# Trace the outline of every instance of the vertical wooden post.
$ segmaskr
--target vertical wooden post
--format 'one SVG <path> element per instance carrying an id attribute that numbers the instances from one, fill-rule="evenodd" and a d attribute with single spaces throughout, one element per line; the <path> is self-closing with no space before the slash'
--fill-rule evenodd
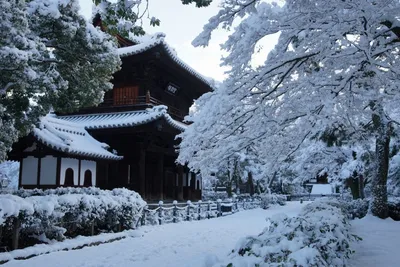
<path id="1" fill-rule="evenodd" d="M 162 224 L 163 212 L 162 213 L 163 209 L 163 201 L 159 201 L 158 218 L 159 216 L 159 225 L 160 225 Z"/>
<path id="2" fill-rule="evenodd" d="M 164 185 L 164 169 L 163 171 L 164 163 L 164 158 L 163 154 L 161 154 L 158 163 L 158 172 L 159 180 L 159 199 L 162 200 L 164 199 L 164 191 L 163 193 Z"/>
<path id="3" fill-rule="evenodd" d="M 221 207 L 222 201 L 223 200 L 219 199 L 217 201 L 217 217 L 223 216 L 222 215 L 222 211 Z"/>
<path id="4" fill-rule="evenodd" d="M 178 168 L 178 200 L 183 200 L 183 166 L 179 165 Z"/>
<path id="5" fill-rule="evenodd" d="M 209 200 L 208 203 L 208 209 L 207 207 L 208 211 L 208 212 L 207 216 L 209 220 L 211 217 L 211 200 Z"/>
<path id="6" fill-rule="evenodd" d="M 140 152 L 139 169 L 140 188 L 140 194 L 144 199 L 146 196 L 145 188 L 146 170 L 146 151 L 144 147 L 142 147 Z"/>
<path id="7" fill-rule="evenodd" d="M 201 220 L 201 206 L 202 202 L 200 199 L 198 202 L 198 220 Z"/>
<path id="8" fill-rule="evenodd" d="M 187 216 L 187 221 L 190 221 L 190 212 L 191 202 L 189 199 L 187 202 L 187 214 L 186 218 Z"/>
<path id="9" fill-rule="evenodd" d="M 146 222 L 146 210 L 147 206 L 143 208 L 142 216 L 141 221 L 141 225 L 144 226 Z"/>
<path id="10" fill-rule="evenodd" d="M 16 219 L 15 217 L 13 225 L 12 243 L 12 250 L 18 249 L 19 240 L 20 228 L 20 221 L 17 217 Z"/>
<path id="11" fill-rule="evenodd" d="M 150 104 L 151 103 L 150 98 L 151 97 L 150 92 L 148 89 L 146 92 L 146 104 Z"/>
<path id="12" fill-rule="evenodd" d="M 174 209 L 173 207 L 173 222 L 176 223 L 178 222 L 177 218 L 178 216 L 177 201 L 175 199 L 173 202 Z"/>
<path id="13" fill-rule="evenodd" d="M 94 234 L 94 222 L 93 220 L 90 226 L 90 235 L 93 236 Z"/>

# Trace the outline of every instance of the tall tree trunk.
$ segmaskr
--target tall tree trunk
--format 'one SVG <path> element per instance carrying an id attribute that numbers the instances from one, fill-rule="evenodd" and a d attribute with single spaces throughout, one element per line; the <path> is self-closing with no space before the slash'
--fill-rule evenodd
<path id="1" fill-rule="evenodd" d="M 372 195 L 373 195 L 371 204 L 370 209 L 373 215 L 382 218 L 388 218 L 387 179 L 389 164 L 389 155 L 390 133 L 390 126 L 388 121 L 384 113 L 382 106 L 378 105 L 376 111 L 373 115 L 373 122 L 377 130 L 376 144 L 375 155 L 376 156 L 375 161 L 376 162 L 375 173 L 372 182 Z"/>

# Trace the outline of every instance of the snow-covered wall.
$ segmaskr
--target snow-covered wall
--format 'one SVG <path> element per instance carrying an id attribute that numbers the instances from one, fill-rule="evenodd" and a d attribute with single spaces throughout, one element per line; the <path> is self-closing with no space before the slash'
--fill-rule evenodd
<path id="1" fill-rule="evenodd" d="M 74 184 L 74 185 L 78 185 L 79 166 L 79 160 L 70 158 L 62 158 L 61 163 L 60 183 L 61 186 L 64 185 L 65 179 L 65 174 L 67 169 L 70 168 L 73 170 Z"/>
<path id="2" fill-rule="evenodd" d="M 85 173 L 87 170 L 91 171 L 92 175 L 92 186 L 95 186 L 96 184 L 96 162 L 92 161 L 82 160 L 81 163 L 81 171 L 80 178 L 81 176 L 80 182 L 80 186 L 82 186 L 84 185 L 84 181 Z"/>
<path id="3" fill-rule="evenodd" d="M 54 185 L 56 184 L 57 170 L 57 158 L 56 158 L 52 156 L 47 156 L 41 159 L 40 180 L 40 185 Z"/>
<path id="4" fill-rule="evenodd" d="M 36 158 L 32 156 L 28 156 L 28 157 L 23 159 L 22 172 L 21 182 L 21 186 L 26 185 L 36 185 L 37 183 L 37 178 L 38 162 L 38 158 Z"/>

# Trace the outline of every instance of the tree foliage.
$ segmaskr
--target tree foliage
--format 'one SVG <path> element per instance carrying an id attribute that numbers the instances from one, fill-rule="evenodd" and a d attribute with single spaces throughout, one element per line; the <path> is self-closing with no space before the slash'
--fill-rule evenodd
<path id="1" fill-rule="evenodd" d="M 390 138 L 398 119 L 399 83 L 399 40 L 398 31 L 400 2 L 393 0 L 382 1 L 362 0 L 344 1 L 340 0 L 328 1 L 319 0 L 287 1 L 282 5 L 256 0 L 227 0 L 222 3 L 221 9 L 204 27 L 203 32 L 192 42 L 196 46 L 206 46 L 210 40 L 212 31 L 221 26 L 228 29 L 234 27 L 233 32 L 222 46 L 228 53 L 221 63 L 230 67 L 229 76 L 221 88 L 199 99 L 200 111 L 192 114 L 188 119 L 194 122 L 189 130 L 182 134 L 180 162 L 188 162 L 192 168 L 205 168 L 209 162 L 213 163 L 250 147 L 255 148 L 266 169 L 272 173 L 299 156 L 299 152 L 309 152 L 311 142 L 321 139 L 333 125 L 337 125 L 346 131 L 346 142 L 349 147 L 371 145 L 371 139 L 375 147 L 373 167 L 375 171 L 373 178 L 374 197 L 371 205 L 373 213 L 381 217 L 387 216 L 386 184 Z M 279 34 L 278 44 L 267 56 L 257 53 L 259 43 L 264 37 Z M 265 63 L 256 69 L 251 66 L 253 56 L 265 56 Z"/>
<path id="2" fill-rule="evenodd" d="M 83 106 L 92 106 L 97 104 L 102 100 L 104 92 L 112 88 L 110 81 L 113 73 L 119 69 L 120 60 L 116 52 L 117 45 L 115 40 L 109 35 L 96 28 L 79 14 L 78 0 L 59 1 L 41 0 L 18 1 L 14 0 L 0 0 L 0 8 L 0 36 L 0 123 L 2 127 L 0 134 L 0 160 L 4 159 L 13 142 L 19 137 L 27 134 L 40 117 L 53 110 L 69 112 Z"/>

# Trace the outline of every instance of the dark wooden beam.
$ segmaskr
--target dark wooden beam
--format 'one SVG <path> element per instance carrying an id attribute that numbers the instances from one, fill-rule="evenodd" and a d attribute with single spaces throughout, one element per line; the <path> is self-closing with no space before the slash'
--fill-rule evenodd
<path id="1" fill-rule="evenodd" d="M 183 197 L 183 167 L 182 165 L 178 165 L 178 196 L 177 196 L 180 201 L 184 200 Z"/>
<path id="2" fill-rule="evenodd" d="M 145 193 L 146 187 L 145 185 L 146 181 L 146 149 L 142 147 L 140 151 L 139 170 L 140 190 L 140 194 L 144 199 L 146 196 L 146 191 Z"/>
<path id="3" fill-rule="evenodd" d="M 61 168 L 61 157 L 57 157 L 57 161 L 56 174 L 56 186 L 59 187 L 60 185 Z"/>
<path id="4" fill-rule="evenodd" d="M 19 171 L 19 180 L 18 189 L 20 189 L 22 184 L 22 179 L 23 163 L 23 159 L 25 158 L 21 158 L 19 162 L 20 162 Z"/>
<path id="5" fill-rule="evenodd" d="M 37 176 L 37 186 L 39 189 L 40 185 L 40 180 L 41 164 L 41 159 L 43 158 L 39 157 L 38 160 Z"/>
<path id="6" fill-rule="evenodd" d="M 164 185 L 164 155 L 162 154 L 160 154 L 159 157 L 157 164 L 158 164 L 158 180 L 159 195 L 159 199 L 162 200 L 164 199 L 164 191 L 163 193 Z"/>

